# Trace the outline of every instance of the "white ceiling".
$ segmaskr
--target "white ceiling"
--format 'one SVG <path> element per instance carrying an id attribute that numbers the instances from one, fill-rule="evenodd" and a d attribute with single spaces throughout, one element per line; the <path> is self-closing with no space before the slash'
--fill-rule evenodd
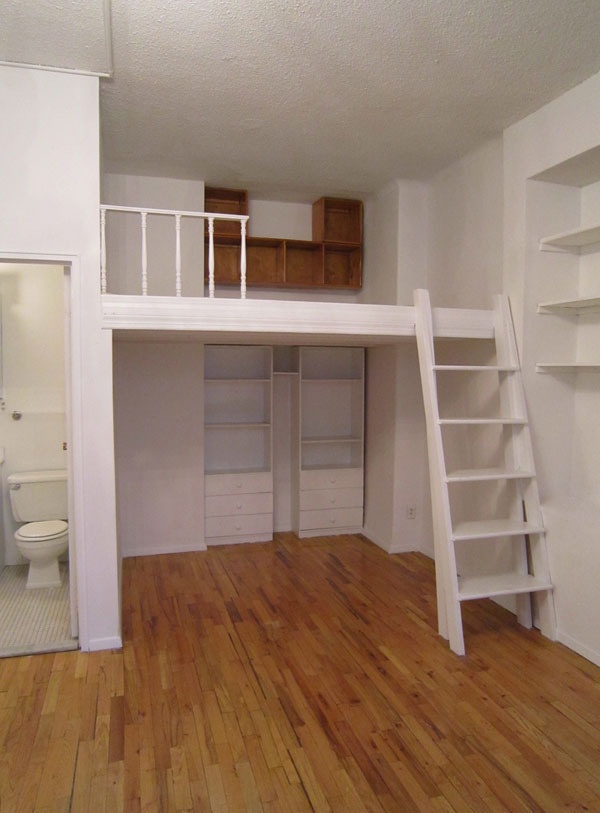
<path id="1" fill-rule="evenodd" d="M 105 170 L 203 179 L 212 184 L 248 188 L 254 196 L 312 198 L 321 194 L 367 196 L 394 178 L 425 178 L 536 109 L 600 70 L 600 0 L 275 0 L 111 0 L 113 78 L 101 80 L 102 145 Z M 51 38 L 27 30 L 28 42 L 37 39 L 45 64 L 64 64 L 66 52 L 82 51 L 99 36 L 89 22 L 89 7 L 100 8 L 105 0 L 2 0 L 3 7 L 29 8 L 35 18 L 48 11 L 56 17 Z M 80 36 L 70 45 L 56 15 L 71 5 L 70 24 L 81 16 Z M 11 30 L 11 43 L 19 40 L 19 31 Z"/>

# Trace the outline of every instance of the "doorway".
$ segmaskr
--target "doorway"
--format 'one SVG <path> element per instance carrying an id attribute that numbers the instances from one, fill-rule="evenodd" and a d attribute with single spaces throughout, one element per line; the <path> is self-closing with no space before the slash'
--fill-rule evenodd
<path id="1" fill-rule="evenodd" d="M 69 447 L 69 310 L 70 274 L 63 264 L 0 261 L 0 481 L 2 492 L 0 503 L 0 657 L 78 648 L 75 576 L 75 544 L 69 533 L 69 551 L 59 558 L 60 586 L 30 589 L 26 587 L 29 563 L 21 554 L 13 536 L 20 524 L 14 519 L 9 494 L 8 477 L 17 473 L 36 471 L 65 471 L 67 488 L 70 482 Z"/>

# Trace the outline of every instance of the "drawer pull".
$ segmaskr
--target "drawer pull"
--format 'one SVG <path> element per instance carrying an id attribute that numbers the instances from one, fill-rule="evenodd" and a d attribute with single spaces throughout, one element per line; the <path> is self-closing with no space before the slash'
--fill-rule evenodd
<path id="1" fill-rule="evenodd" d="M 242 509 L 242 504 L 238 503 L 239 504 L 235 504 L 237 505 L 235 506 L 238 511 Z"/>
<path id="2" fill-rule="evenodd" d="M 240 523 L 236 523 L 235 525 L 235 529 L 239 531 L 240 529 L 241 531 L 242 525 Z"/>
<path id="3" fill-rule="evenodd" d="M 336 498 L 334 497 L 333 496 L 330 500 L 330 504 L 335 505 L 336 503 Z"/>
<path id="4" fill-rule="evenodd" d="M 336 519 L 335 517 L 331 518 L 330 519 L 330 523 L 331 525 L 335 525 L 337 520 Z"/>
<path id="5" fill-rule="evenodd" d="M 235 485 L 237 489 L 241 489 L 242 487 L 242 483 L 238 481 L 238 482 L 235 483 Z"/>

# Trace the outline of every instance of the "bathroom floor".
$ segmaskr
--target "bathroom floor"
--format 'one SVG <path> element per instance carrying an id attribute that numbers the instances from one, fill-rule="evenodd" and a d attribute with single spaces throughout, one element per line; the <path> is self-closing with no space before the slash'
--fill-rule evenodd
<path id="1" fill-rule="evenodd" d="M 78 648 L 78 641 L 70 636 L 70 614 L 68 564 L 61 564 L 62 587 L 37 590 L 26 590 L 28 565 L 5 567 L 0 574 L 0 657 L 6 657 L 52 651 L 72 650 Z"/>

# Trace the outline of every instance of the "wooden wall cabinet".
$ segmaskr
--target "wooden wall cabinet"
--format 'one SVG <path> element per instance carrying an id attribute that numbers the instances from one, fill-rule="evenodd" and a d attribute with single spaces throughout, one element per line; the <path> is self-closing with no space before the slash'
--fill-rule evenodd
<path id="1" fill-rule="evenodd" d="M 205 187 L 205 210 L 213 213 L 239 215 L 248 215 L 248 194 L 246 190 L 235 190 L 212 187 Z M 238 222 L 232 221 L 217 220 L 214 224 L 214 231 L 215 237 L 240 237 L 240 226 Z M 208 223 L 205 223 L 205 234 L 208 234 Z"/>
<path id="2" fill-rule="evenodd" d="M 253 287 L 268 287 L 358 289 L 362 284 L 362 240 L 363 206 L 362 201 L 324 197 L 313 203 L 312 230 L 312 241 L 254 237 L 247 236 L 247 285 Z M 239 224 L 215 221 L 215 282 L 219 285 L 240 285 L 240 229 Z M 248 198 L 246 190 L 229 190 L 206 186 L 205 195 L 205 211 L 243 215 L 248 213 Z M 208 272 L 208 242 L 205 244 L 205 279 Z"/>

